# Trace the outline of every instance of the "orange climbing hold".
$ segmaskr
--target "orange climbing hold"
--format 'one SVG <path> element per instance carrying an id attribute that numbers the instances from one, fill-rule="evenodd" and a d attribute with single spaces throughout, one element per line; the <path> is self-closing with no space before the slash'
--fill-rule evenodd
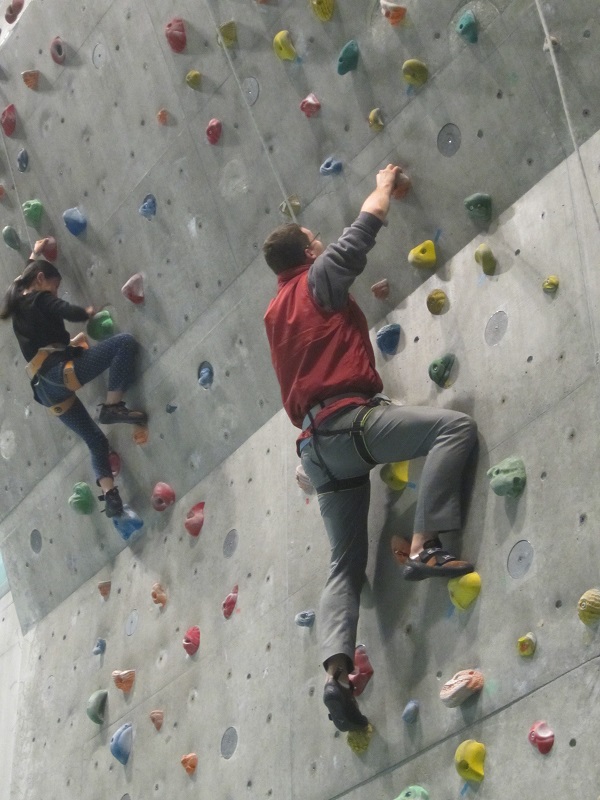
<path id="1" fill-rule="evenodd" d="M 169 113 L 166 108 L 161 108 L 157 113 L 156 117 L 157 121 L 160 125 L 167 126 L 169 119 Z"/>
<path id="2" fill-rule="evenodd" d="M 235 608 L 237 602 L 238 594 L 238 585 L 236 584 L 233 588 L 232 592 L 228 594 L 222 605 L 223 614 L 226 619 L 230 618 Z"/>
<path id="3" fill-rule="evenodd" d="M 384 17 L 386 17 L 392 26 L 396 26 L 403 22 L 407 13 L 406 7 L 390 1 L 391 0 L 380 0 L 381 11 Z"/>
<path id="4" fill-rule="evenodd" d="M 135 670 L 116 670 L 111 673 L 116 687 L 125 693 L 129 692 L 133 686 L 136 674 Z"/>
<path id="5" fill-rule="evenodd" d="M 164 719 L 164 712 L 161 710 L 153 710 L 150 714 L 150 718 L 156 729 L 158 732 L 162 727 Z"/>
<path id="6" fill-rule="evenodd" d="M 188 775 L 192 775 L 196 770 L 198 763 L 198 757 L 194 752 L 189 754 L 185 755 L 181 758 L 181 763 L 185 770 Z"/>
<path id="7" fill-rule="evenodd" d="M 21 73 L 21 76 L 24 82 L 27 87 L 33 90 L 37 90 L 39 83 L 40 71 L 36 70 L 28 70 Z"/>
<path id="8" fill-rule="evenodd" d="M 2 112 L 0 116 L 0 125 L 1 125 L 5 135 L 9 137 L 14 133 L 16 126 L 16 109 L 14 104 L 9 104 Z"/>
<path id="9" fill-rule="evenodd" d="M 392 552 L 397 563 L 402 566 L 405 564 L 410 555 L 410 549 L 411 545 L 410 541 L 403 537 L 394 534 L 391 539 L 391 546 Z"/>
<path id="10" fill-rule="evenodd" d="M 132 438 L 133 442 L 137 445 L 142 446 L 148 442 L 149 436 L 149 432 L 146 426 L 141 426 L 135 425 L 133 431 Z"/>
<path id="11" fill-rule="evenodd" d="M 152 587 L 151 596 L 154 603 L 161 606 L 163 609 L 167 602 L 167 597 L 166 592 L 160 583 L 156 582 Z"/>
<path id="12" fill-rule="evenodd" d="M 381 300 L 385 300 L 389 296 L 390 290 L 388 278 L 384 278 L 371 286 L 371 291 L 376 298 Z"/>

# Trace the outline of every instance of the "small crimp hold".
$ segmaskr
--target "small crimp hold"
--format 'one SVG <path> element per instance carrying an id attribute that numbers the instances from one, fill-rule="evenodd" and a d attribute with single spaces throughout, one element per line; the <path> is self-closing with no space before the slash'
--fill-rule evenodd
<path id="1" fill-rule="evenodd" d="M 182 755 L 181 762 L 186 772 L 190 776 L 194 774 L 197 768 L 198 763 L 198 759 L 197 754 L 191 753 L 183 756 Z"/>
<path id="2" fill-rule="evenodd" d="M 405 81 L 410 85 L 414 87 L 420 87 L 426 83 L 429 77 L 428 68 L 425 63 L 417 59 L 410 59 L 405 61 L 402 67 L 402 74 Z"/>
<path id="3" fill-rule="evenodd" d="M 50 54 L 52 59 L 56 64 L 60 65 L 64 64 L 66 57 L 66 49 L 62 40 L 60 36 L 56 36 L 52 41 L 50 47 Z"/>
<path id="4" fill-rule="evenodd" d="M 188 629 L 183 640 L 183 647 L 188 655 L 194 655 L 198 651 L 200 642 L 200 630 L 198 626 L 193 626 Z"/>
<path id="5" fill-rule="evenodd" d="M 39 199 L 27 200 L 22 204 L 22 208 L 25 219 L 30 224 L 35 227 L 40 223 L 44 211 L 42 203 Z"/>
<path id="6" fill-rule="evenodd" d="M 161 710 L 153 710 L 149 715 L 152 722 L 156 730 L 160 731 L 162 727 L 164 719 L 164 712 Z"/>
<path id="7" fill-rule="evenodd" d="M 407 8 L 390 0 L 380 0 L 381 14 L 389 21 L 392 26 L 397 26 L 403 22 L 407 13 Z"/>
<path id="8" fill-rule="evenodd" d="M 157 207 L 157 203 L 156 198 L 153 194 L 149 194 L 144 197 L 144 199 L 139 209 L 139 214 L 149 220 L 156 215 Z"/>
<path id="9" fill-rule="evenodd" d="M 558 277 L 554 275 L 549 275 L 543 282 L 542 287 L 544 292 L 548 294 L 554 294 L 558 291 L 560 281 Z"/>
<path id="10" fill-rule="evenodd" d="M 237 584 L 233 588 L 231 592 L 226 597 L 222 604 L 222 609 L 223 615 L 225 619 L 229 619 L 232 615 L 236 605 L 237 601 L 239 588 Z"/>
<path id="11" fill-rule="evenodd" d="M 87 229 L 87 220 L 84 214 L 76 207 L 67 209 L 62 215 L 64 223 L 68 230 L 75 236 L 81 235 Z"/>
<path id="12" fill-rule="evenodd" d="M 481 243 L 475 251 L 474 256 L 476 262 L 481 265 L 483 273 L 489 276 L 494 275 L 497 265 L 497 261 L 490 247 L 485 243 Z"/>
<path id="13" fill-rule="evenodd" d="M 339 75 L 343 75 L 349 72 L 357 69 L 359 57 L 359 47 L 356 40 L 350 40 L 342 49 L 338 57 L 337 66 L 337 71 Z"/>
<path id="14" fill-rule="evenodd" d="M 18 151 L 17 157 L 17 167 L 19 171 L 23 173 L 27 171 L 29 164 L 29 156 L 27 150 L 23 148 Z"/>
<path id="15" fill-rule="evenodd" d="M 158 124 L 165 126 L 168 124 L 169 118 L 169 113 L 167 109 L 161 107 L 157 113 L 156 117 Z"/>
<path id="16" fill-rule="evenodd" d="M 429 365 L 428 372 L 430 379 L 435 383 L 442 388 L 446 387 L 453 366 L 455 362 L 455 355 L 451 353 L 448 353 L 443 356 L 435 360 Z"/>
<path id="17" fill-rule="evenodd" d="M 432 240 L 427 240 L 422 243 L 411 250 L 408 255 L 408 261 L 417 267 L 426 268 L 434 268 L 437 262 L 437 258 L 435 244 Z"/>
<path id="18" fill-rule="evenodd" d="M 489 194 L 479 192 L 467 197 L 464 201 L 464 205 L 470 218 L 476 221 L 489 222 L 492 216 L 492 200 Z"/>
<path id="19" fill-rule="evenodd" d="M 360 696 L 365 689 L 374 673 L 374 671 L 369 659 L 365 644 L 357 644 L 354 656 L 354 668 L 353 672 L 349 674 L 349 681 L 353 688 L 354 697 Z"/>
<path id="20" fill-rule="evenodd" d="M 2 229 L 2 234 L 4 241 L 8 247 L 15 250 L 19 250 L 21 246 L 21 242 L 18 234 L 16 230 L 11 226 L 7 226 Z"/>
<path id="21" fill-rule="evenodd" d="M 89 485 L 84 482 L 79 482 L 74 485 L 72 494 L 68 500 L 69 506 L 77 513 L 84 515 L 89 515 L 93 513 L 95 505 L 94 495 Z"/>
<path id="22" fill-rule="evenodd" d="M 400 325 L 396 323 L 392 323 L 382 327 L 376 334 L 376 342 L 381 352 L 386 355 L 394 355 L 396 352 L 400 337 L 401 329 Z"/>
<path id="23" fill-rule="evenodd" d="M 413 699 L 409 700 L 404 709 L 401 716 L 402 720 L 407 724 L 414 724 L 417 719 L 419 711 L 419 704 L 418 700 Z M 409 797 L 412 795 L 408 795 Z"/>
<path id="24" fill-rule="evenodd" d="M 214 371 L 212 365 L 207 361 L 203 361 L 198 368 L 198 384 L 207 391 L 212 386 L 214 379 Z"/>
<path id="25" fill-rule="evenodd" d="M 199 536 L 204 523 L 204 512 L 205 502 L 199 502 L 192 507 L 188 512 L 186 516 L 186 520 L 184 522 L 184 526 L 189 534 L 194 537 Z"/>
<path id="26" fill-rule="evenodd" d="M 116 687 L 123 692 L 126 693 L 130 692 L 135 681 L 136 674 L 136 670 L 116 670 L 112 672 L 112 677 Z"/>
<path id="27" fill-rule="evenodd" d="M 95 655 L 101 655 L 105 652 L 106 648 L 106 640 L 102 638 L 98 638 L 92 652 Z"/>
<path id="28" fill-rule="evenodd" d="M 381 112 L 381 108 L 375 108 L 370 111 L 368 119 L 369 125 L 375 132 L 380 132 L 384 127 L 384 123 Z"/>
<path id="29" fill-rule="evenodd" d="M 332 19 L 335 7 L 335 0 L 310 0 L 310 5 L 313 12 L 320 21 L 329 21 Z"/>
<path id="30" fill-rule="evenodd" d="M 187 40 L 184 19 L 175 17 L 165 25 L 165 34 L 169 45 L 174 52 L 181 53 L 185 49 Z"/>
<path id="31" fill-rule="evenodd" d="M 531 744 L 537 748 L 540 753 L 544 755 L 550 752 L 553 746 L 555 738 L 554 733 L 546 721 L 537 721 L 531 726 L 528 737 Z"/>
<path id="32" fill-rule="evenodd" d="M 279 209 L 284 215 L 291 219 L 293 215 L 298 215 L 301 211 L 301 203 L 300 198 L 296 195 L 291 195 L 284 201 L 280 204 Z"/>
<path id="33" fill-rule="evenodd" d="M 185 77 L 185 81 L 187 85 L 191 88 L 195 90 L 199 90 L 201 86 L 202 82 L 202 74 L 197 70 L 193 69 L 189 70 Z"/>
<path id="34" fill-rule="evenodd" d="M 447 295 L 441 289 L 434 289 L 428 296 L 426 302 L 428 310 L 434 315 L 438 315 L 441 314 L 446 305 L 447 299 Z"/>
<path id="35" fill-rule="evenodd" d="M 0 124 L 6 136 L 11 137 L 15 131 L 16 125 L 16 110 L 15 105 L 12 103 L 5 107 L 0 116 Z"/>
<path id="36" fill-rule="evenodd" d="M 309 118 L 313 117 L 318 113 L 321 108 L 321 103 L 313 92 L 311 92 L 301 101 L 300 106 L 301 111 Z"/>
<path id="37" fill-rule="evenodd" d="M 111 581 L 102 581 L 98 583 L 98 589 L 102 597 L 105 599 L 109 597 L 111 589 Z"/>
<path id="38" fill-rule="evenodd" d="M 478 26 L 476 18 L 472 10 L 466 10 L 460 17 L 456 26 L 457 33 L 470 43 L 475 44 L 478 40 Z"/>
<path id="39" fill-rule="evenodd" d="M 144 294 L 143 277 L 141 273 L 136 273 L 128 279 L 126 283 L 122 286 L 121 291 L 122 295 L 135 304 L 142 304 L 144 301 Z"/>
<path id="40" fill-rule="evenodd" d="M 311 628 L 313 625 L 316 617 L 315 610 L 306 610 L 300 612 L 296 614 L 294 620 L 296 625 L 300 627 L 306 627 Z"/>
<path id="41" fill-rule="evenodd" d="M 170 485 L 164 482 L 158 482 L 153 489 L 151 497 L 151 504 L 155 511 L 162 512 L 175 503 L 176 499 L 175 491 L 173 489 Z"/>
<path id="42" fill-rule="evenodd" d="M 526 658 L 531 657 L 534 655 L 537 645 L 537 640 L 533 632 L 529 632 L 517 639 L 517 651 L 520 656 Z"/>
<path id="43" fill-rule="evenodd" d="M 28 70 L 21 73 L 21 76 L 24 82 L 27 87 L 33 90 L 37 90 L 39 83 L 40 74 L 41 74 L 39 70 Z"/>
<path id="44" fill-rule="evenodd" d="M 237 41 L 237 29 L 235 21 L 233 20 L 223 24 L 218 28 L 219 32 L 217 37 L 217 41 L 219 45 L 227 49 L 233 48 Z"/>
<path id="45" fill-rule="evenodd" d="M 151 596 L 153 603 L 161 606 L 163 609 L 167 602 L 167 595 L 165 590 L 160 583 L 157 582 L 153 584 L 151 592 Z"/>
<path id="46" fill-rule="evenodd" d="M 338 174 L 342 171 L 343 165 L 341 161 L 336 159 L 332 157 L 328 157 L 322 164 L 319 171 L 321 175 L 328 176 Z"/>
<path id="47" fill-rule="evenodd" d="M 222 134 L 222 125 L 221 121 L 216 118 L 210 120 L 206 129 L 206 137 L 210 144 L 215 145 L 219 142 Z"/>
<path id="48" fill-rule="evenodd" d="M 376 298 L 380 300 L 384 300 L 388 298 L 390 292 L 390 288 L 388 279 L 384 278 L 371 286 L 371 291 Z"/>
<path id="49" fill-rule="evenodd" d="M 286 60 L 293 61 L 297 58 L 297 54 L 291 40 L 289 31 L 283 30 L 276 34 L 273 40 L 273 46 L 275 54 L 282 60 Z"/>

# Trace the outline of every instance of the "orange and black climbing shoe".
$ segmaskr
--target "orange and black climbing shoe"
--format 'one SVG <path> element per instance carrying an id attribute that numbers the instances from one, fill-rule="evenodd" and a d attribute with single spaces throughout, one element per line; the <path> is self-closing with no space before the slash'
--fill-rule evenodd
<path id="1" fill-rule="evenodd" d="M 424 543 L 424 548 L 417 556 L 408 558 L 405 565 L 402 576 L 407 581 L 417 581 L 432 577 L 444 577 L 448 578 L 459 577 L 474 571 L 474 566 L 468 562 L 460 560 L 442 548 L 441 541 L 437 537 Z"/>
<path id="2" fill-rule="evenodd" d="M 101 408 L 98 420 L 101 424 L 105 424 L 126 423 L 138 425 L 146 425 L 148 418 L 147 412 L 141 411 L 133 411 L 128 409 L 124 401 L 114 404 L 101 404 Z"/>
<path id="3" fill-rule="evenodd" d="M 115 486 L 109 490 L 98 498 L 105 501 L 105 509 L 104 509 L 107 518 L 118 517 L 122 516 L 124 512 L 123 504 L 117 487 Z"/>
<path id="4" fill-rule="evenodd" d="M 347 688 L 338 683 L 339 670 L 333 676 L 329 676 L 324 687 L 323 701 L 329 712 L 329 717 L 339 731 L 363 730 L 368 724 L 368 720 L 360 711 L 353 695 L 352 687 Z"/>

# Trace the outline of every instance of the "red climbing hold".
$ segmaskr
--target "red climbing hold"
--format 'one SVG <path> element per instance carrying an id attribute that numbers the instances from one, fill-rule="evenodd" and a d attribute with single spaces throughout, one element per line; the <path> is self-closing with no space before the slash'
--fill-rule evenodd
<path id="1" fill-rule="evenodd" d="M 311 92 L 308 96 L 301 101 L 300 106 L 301 111 L 309 118 L 315 116 L 319 111 L 321 107 L 320 101 L 318 99 L 315 94 Z"/>
<path id="2" fill-rule="evenodd" d="M 156 117 L 157 121 L 160 125 L 167 126 L 169 119 L 169 114 L 167 109 L 161 108 L 157 113 Z"/>
<path id="3" fill-rule="evenodd" d="M 182 53 L 186 46 L 186 34 L 184 22 L 182 18 L 174 18 L 165 25 L 165 34 L 170 47 L 175 53 Z"/>
<path id="4" fill-rule="evenodd" d="M 14 104 L 9 104 L 2 112 L 0 116 L 0 124 L 6 136 L 10 137 L 14 133 L 16 126 L 16 109 Z"/>
<path id="5" fill-rule="evenodd" d="M 144 296 L 143 277 L 141 273 L 135 273 L 122 287 L 121 292 L 126 298 L 135 304 L 140 304 L 144 302 Z"/>
<path id="6" fill-rule="evenodd" d="M 360 696 L 366 687 L 374 673 L 373 667 L 370 663 L 367 653 L 365 645 L 358 644 L 355 651 L 354 662 L 355 667 L 353 672 L 349 675 L 349 679 L 353 687 L 355 697 Z"/>
<path id="7" fill-rule="evenodd" d="M 190 655 L 194 655 L 198 651 L 200 642 L 200 629 L 196 626 L 189 628 L 184 637 L 183 642 L 183 646 L 186 652 Z"/>
<path id="8" fill-rule="evenodd" d="M 221 138 L 222 130 L 222 124 L 220 120 L 214 118 L 210 120 L 210 121 L 206 129 L 206 135 L 208 140 L 212 145 L 216 145 Z"/>
<path id="9" fill-rule="evenodd" d="M 119 455 L 115 452 L 111 451 L 108 456 L 110 469 L 113 477 L 117 477 L 121 470 L 121 460 Z"/>
<path id="10" fill-rule="evenodd" d="M 37 255 L 42 255 L 45 260 L 54 261 L 58 258 L 58 248 L 56 239 L 52 236 L 49 236 L 35 242 L 34 249 L 34 253 Z"/>
<path id="11" fill-rule="evenodd" d="M 12 0 L 6 11 L 5 16 L 6 23 L 13 24 L 18 17 L 24 6 L 24 0 Z"/>
<path id="12" fill-rule="evenodd" d="M 199 535 L 204 523 L 204 512 L 205 502 L 200 502 L 195 505 L 189 510 L 184 523 L 186 529 L 191 536 L 197 537 Z"/>
<path id="13" fill-rule="evenodd" d="M 238 585 L 236 584 L 233 588 L 232 592 L 228 594 L 222 605 L 223 614 L 226 619 L 230 618 L 235 608 L 237 602 L 238 592 Z"/>
<path id="14" fill-rule="evenodd" d="M 66 53 L 64 44 L 59 35 L 52 40 L 50 47 L 50 52 L 52 59 L 56 64 L 61 65 L 64 63 L 66 57 Z"/>
<path id="15" fill-rule="evenodd" d="M 167 483 L 159 482 L 154 487 L 151 498 L 151 503 L 154 509 L 161 512 L 163 511 L 174 503 L 176 498 L 174 490 Z"/>

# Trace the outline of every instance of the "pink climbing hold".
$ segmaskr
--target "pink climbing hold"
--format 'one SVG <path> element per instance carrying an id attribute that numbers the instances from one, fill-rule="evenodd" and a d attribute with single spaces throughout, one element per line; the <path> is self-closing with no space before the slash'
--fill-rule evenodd
<path id="1" fill-rule="evenodd" d="M 538 749 L 540 753 L 545 755 L 552 749 L 555 738 L 554 733 L 551 729 L 546 721 L 538 721 L 531 726 L 528 737 L 530 742 Z"/>
<path id="2" fill-rule="evenodd" d="M 228 594 L 222 605 L 223 614 L 226 619 L 230 618 L 235 608 L 237 602 L 238 592 L 238 585 L 236 584 L 233 588 L 232 592 Z"/>
<path id="3" fill-rule="evenodd" d="M 9 137 L 14 133 L 16 126 L 16 109 L 14 104 L 9 104 L 2 112 L 0 116 L 0 125 L 1 125 L 5 135 Z"/>
<path id="4" fill-rule="evenodd" d="M 181 53 L 185 49 L 187 40 L 184 22 L 182 18 L 174 18 L 165 25 L 165 34 L 170 47 L 175 53 Z"/>
<path id="5" fill-rule="evenodd" d="M 206 129 L 206 135 L 208 140 L 211 145 L 216 145 L 220 139 L 222 134 L 222 124 L 220 120 L 214 118 L 210 120 Z"/>
<path id="6" fill-rule="evenodd" d="M 199 535 L 204 523 L 204 512 L 205 502 L 200 502 L 193 506 L 188 512 L 184 525 L 189 534 L 194 537 L 200 536 Z"/>
<path id="7" fill-rule="evenodd" d="M 13 24 L 16 20 L 23 9 L 24 5 L 24 0 L 12 0 L 6 11 L 5 15 L 5 19 L 8 24 Z"/>
<path id="8" fill-rule="evenodd" d="M 52 41 L 50 47 L 50 52 L 52 59 L 56 64 L 61 65 L 65 62 L 66 54 L 65 47 L 63 42 L 60 36 L 56 36 Z"/>
<path id="9" fill-rule="evenodd" d="M 141 273 L 136 273 L 122 286 L 121 293 L 134 304 L 140 304 L 144 302 L 144 296 L 143 277 Z"/>
<path id="10" fill-rule="evenodd" d="M 308 96 L 301 101 L 300 106 L 301 111 L 309 118 L 315 116 L 319 111 L 321 107 L 320 101 L 318 99 L 315 94 L 311 92 Z"/>
<path id="11" fill-rule="evenodd" d="M 367 653 L 365 645 L 358 644 L 355 651 L 354 662 L 355 667 L 353 672 L 349 676 L 349 680 L 353 687 L 355 697 L 360 696 L 369 682 L 374 672 Z"/>
<path id="12" fill-rule="evenodd" d="M 174 504 L 176 498 L 175 493 L 171 486 L 163 482 L 158 482 L 154 487 L 151 498 L 151 504 L 155 510 L 161 512 L 170 506 Z"/>
<path id="13" fill-rule="evenodd" d="M 183 646 L 188 655 L 194 655 L 198 651 L 200 642 L 200 629 L 196 626 L 191 626 L 185 634 L 183 641 Z"/>
<path id="14" fill-rule="evenodd" d="M 387 278 L 384 278 L 371 286 L 371 291 L 376 299 L 384 300 L 388 298 L 390 291 L 389 282 Z"/>
<path id="15" fill-rule="evenodd" d="M 121 460 L 119 455 L 115 451 L 111 451 L 108 456 L 110 469 L 113 477 L 117 477 L 121 470 Z"/>

